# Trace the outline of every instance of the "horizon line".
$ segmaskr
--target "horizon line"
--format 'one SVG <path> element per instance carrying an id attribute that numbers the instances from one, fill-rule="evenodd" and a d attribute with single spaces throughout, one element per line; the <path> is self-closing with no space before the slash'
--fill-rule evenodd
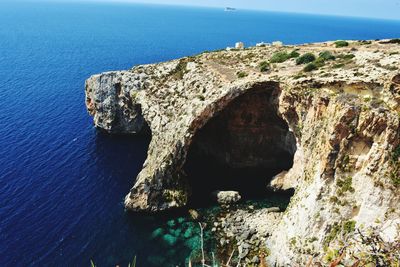
<path id="1" fill-rule="evenodd" d="M 18 2 L 27 2 L 31 3 L 40 2 L 55 3 L 53 4 L 62 3 L 68 4 L 75 3 L 104 3 L 117 4 L 140 5 L 161 6 L 184 7 L 206 8 L 213 9 L 223 9 L 227 7 L 231 7 L 237 9 L 232 12 L 249 11 L 261 12 L 282 13 L 289 14 L 308 15 L 338 17 L 347 18 L 362 19 L 366 19 L 379 20 L 400 22 L 400 19 L 380 17 L 356 15 L 350 15 L 336 14 L 324 13 L 298 12 L 292 11 L 274 10 L 262 8 L 237 8 L 233 6 L 212 6 L 193 4 L 184 4 L 162 3 L 151 3 L 139 1 L 123 0 L 59 0 L 55 1 L 51 0 L 6 0 L 2 3 L 9 2 L 13 3 Z"/>

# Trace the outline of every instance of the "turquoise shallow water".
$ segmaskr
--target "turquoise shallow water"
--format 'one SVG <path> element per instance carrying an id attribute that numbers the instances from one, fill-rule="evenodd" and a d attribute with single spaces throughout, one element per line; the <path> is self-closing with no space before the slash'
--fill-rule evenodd
<path id="1" fill-rule="evenodd" d="M 144 160 L 149 140 L 143 137 L 109 136 L 96 132 L 84 105 L 84 80 L 90 75 L 104 71 L 129 68 L 136 64 L 157 62 L 233 45 L 237 40 L 252 45 L 261 41 L 281 40 L 288 44 L 339 39 L 367 39 L 400 37 L 400 22 L 250 11 L 227 12 L 217 9 L 171 7 L 119 4 L 60 3 L 0 1 L 0 266 L 88 266 L 91 258 L 100 266 L 126 265 L 137 254 L 140 266 L 170 266 L 171 262 L 182 263 L 196 242 L 196 233 L 191 235 L 185 231 L 193 226 L 184 218 L 178 220 L 179 226 L 168 227 L 168 221 L 180 218 L 179 214 L 157 217 L 129 214 L 123 210 L 123 198 L 133 184 Z M 154 230 L 163 228 L 163 236 L 154 236 Z M 171 236 L 164 237 L 173 228 Z"/>

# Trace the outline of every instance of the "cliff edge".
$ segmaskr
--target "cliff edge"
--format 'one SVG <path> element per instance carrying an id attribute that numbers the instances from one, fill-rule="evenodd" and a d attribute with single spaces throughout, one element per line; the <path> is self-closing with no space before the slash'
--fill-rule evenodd
<path id="1" fill-rule="evenodd" d="M 86 105 L 97 127 L 110 133 L 143 133 L 152 134 L 146 161 L 125 201 L 126 209 L 138 211 L 158 211 L 185 206 L 190 200 L 195 183 L 188 176 L 186 163 L 193 149 L 232 168 L 260 168 L 273 171 L 265 175 L 265 185 L 276 190 L 295 189 L 286 212 L 269 219 L 276 221 L 262 232 L 269 254 L 268 261 L 280 265 L 308 262 L 310 255 L 317 255 L 327 247 L 339 246 L 342 236 L 351 235 L 357 228 L 380 227 L 382 235 L 388 242 L 397 242 L 399 237 L 400 214 L 398 209 L 400 197 L 400 44 L 394 40 L 369 41 L 327 42 L 294 46 L 268 45 L 239 50 L 209 52 L 168 62 L 137 66 L 129 70 L 103 73 L 90 77 L 86 82 Z M 259 232 L 263 223 L 254 226 Z"/>

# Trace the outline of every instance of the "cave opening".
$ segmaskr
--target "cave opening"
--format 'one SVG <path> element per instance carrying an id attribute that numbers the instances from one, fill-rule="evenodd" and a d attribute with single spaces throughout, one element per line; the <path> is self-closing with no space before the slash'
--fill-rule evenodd
<path id="1" fill-rule="evenodd" d="M 222 110 L 207 122 L 195 135 L 189 149 L 184 168 L 191 189 L 190 206 L 199 206 L 211 203 L 211 196 L 213 191 L 238 191 L 243 200 L 267 198 L 271 193 L 267 185 L 275 175 L 288 170 L 292 167 L 294 154 L 296 150 L 296 140 L 294 134 L 290 131 L 287 122 L 279 116 L 277 111 L 278 107 L 279 88 L 274 85 L 261 85 L 251 89 L 234 99 Z M 294 192 L 281 192 L 290 195 Z"/>

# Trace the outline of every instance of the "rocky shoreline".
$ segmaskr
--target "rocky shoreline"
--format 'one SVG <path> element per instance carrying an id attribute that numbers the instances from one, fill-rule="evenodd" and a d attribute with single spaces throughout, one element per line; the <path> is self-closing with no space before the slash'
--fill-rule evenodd
<path id="1" fill-rule="evenodd" d="M 235 254 L 235 258 L 243 264 L 260 264 L 260 255 L 264 250 L 267 255 L 264 245 L 266 241 L 267 237 L 271 235 L 271 229 L 279 222 L 282 217 L 282 213 L 276 211 L 276 209 L 266 208 L 256 210 L 250 206 L 249 210 L 239 209 L 232 211 L 227 211 L 226 215 L 217 219 L 213 226 L 212 231 L 217 233 L 220 249 L 221 251 L 226 250 L 227 247 L 237 247 L 237 254 Z"/>
<path id="2" fill-rule="evenodd" d="M 125 201 L 125 207 L 129 210 L 155 212 L 185 206 L 191 199 L 194 185 L 188 165 L 193 153 L 203 155 L 203 159 L 223 164 L 226 168 L 261 169 L 254 174 L 262 177 L 264 169 L 265 191 L 268 187 L 277 190 L 295 189 L 286 212 L 270 212 L 266 209 L 238 210 L 216 220 L 214 225 L 221 247 L 229 247 L 227 242 L 234 237 L 240 257 L 247 264 L 258 264 L 256 254 L 264 250 L 269 264 L 282 266 L 295 264 L 306 265 L 312 258 L 319 262 L 329 262 L 324 256 L 333 251 L 334 257 L 342 256 L 343 238 L 355 236 L 356 230 L 378 229 L 387 243 L 399 242 L 400 213 L 397 207 L 400 200 L 400 43 L 394 39 L 371 41 L 341 41 L 289 46 L 278 43 L 243 49 L 234 49 L 211 52 L 162 63 L 137 66 L 130 70 L 104 73 L 90 77 L 86 82 L 86 105 L 97 127 L 110 133 L 151 134 L 151 140 L 146 161 Z M 355 259 L 350 256 L 364 253 L 355 247 L 346 247 L 347 253 L 341 260 L 353 265 Z M 251 181 L 250 177 L 243 176 L 244 181 Z"/>

